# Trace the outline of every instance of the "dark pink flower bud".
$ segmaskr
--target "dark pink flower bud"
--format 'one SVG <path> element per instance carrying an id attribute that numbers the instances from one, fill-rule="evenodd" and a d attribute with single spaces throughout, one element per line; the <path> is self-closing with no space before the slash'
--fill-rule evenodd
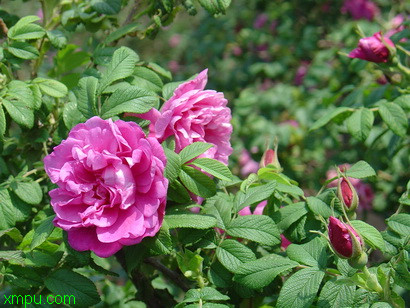
<path id="1" fill-rule="evenodd" d="M 358 205 L 359 201 L 357 193 L 354 187 L 347 177 L 344 176 L 343 175 L 339 181 L 338 190 L 338 196 L 345 208 L 348 212 L 352 212 L 355 211 Z"/>
<path id="2" fill-rule="evenodd" d="M 351 58 L 357 58 L 376 63 L 387 62 L 389 58 L 389 54 L 390 54 L 389 50 L 385 45 L 382 40 L 381 32 L 377 32 L 372 36 L 363 38 L 359 40 L 358 47 L 350 52 L 348 56 Z M 394 43 L 386 36 L 382 39 L 391 47 L 395 47 Z"/>
<path id="3" fill-rule="evenodd" d="M 363 244 L 362 240 L 356 231 L 350 226 L 342 222 L 334 217 L 329 217 L 329 223 L 328 230 L 330 243 L 333 249 L 338 256 L 342 258 L 353 258 L 357 257 L 361 255 L 363 251 Z"/>
<path id="4" fill-rule="evenodd" d="M 289 245 L 292 244 L 283 234 L 279 235 L 281 236 L 281 246 L 282 250 L 286 250 Z"/>

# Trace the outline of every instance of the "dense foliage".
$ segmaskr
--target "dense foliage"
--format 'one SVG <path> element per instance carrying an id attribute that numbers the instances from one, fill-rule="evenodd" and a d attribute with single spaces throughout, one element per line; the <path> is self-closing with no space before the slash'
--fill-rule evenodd
<path id="1" fill-rule="evenodd" d="M 404 307 L 409 298 L 410 200 L 410 65 L 409 4 L 405 1 L 346 0 L 342 1 L 150 0 L 138 1 L 116 0 L 54 0 L 29 1 L 13 0 L 0 3 L 0 301 L 5 306 L 47 307 L 48 296 L 70 307 Z M 75 296 L 75 303 L 62 301 L 64 296 Z"/>

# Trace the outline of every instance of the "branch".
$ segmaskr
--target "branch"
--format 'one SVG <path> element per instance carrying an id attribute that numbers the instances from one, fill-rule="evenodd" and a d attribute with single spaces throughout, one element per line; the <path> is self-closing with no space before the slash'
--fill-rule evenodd
<path id="1" fill-rule="evenodd" d="M 154 267 L 154 268 L 158 270 L 162 273 L 168 278 L 172 281 L 185 292 L 189 290 L 190 288 L 188 284 L 186 282 L 179 274 L 163 265 L 161 262 L 156 259 L 152 257 L 151 257 L 144 259 L 144 263 L 146 263 Z"/>

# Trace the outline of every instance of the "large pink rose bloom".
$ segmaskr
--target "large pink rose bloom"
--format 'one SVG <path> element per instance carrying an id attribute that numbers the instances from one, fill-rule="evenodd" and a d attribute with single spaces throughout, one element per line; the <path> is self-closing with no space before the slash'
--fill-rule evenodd
<path id="1" fill-rule="evenodd" d="M 151 121 L 150 130 L 150 136 L 154 136 L 161 142 L 171 136 L 175 136 L 176 147 L 175 152 L 179 153 L 185 147 L 195 142 L 206 142 L 215 145 L 202 156 L 216 159 L 226 164 L 228 163 L 228 158 L 232 151 L 230 143 L 230 137 L 232 132 L 231 117 L 231 112 L 227 105 L 228 101 L 224 97 L 223 93 L 212 90 L 204 90 L 207 80 L 207 69 L 198 74 L 195 79 L 182 84 L 175 90 L 173 95 L 162 107 L 160 111 L 153 109 L 145 114 L 133 114 L 136 116 Z"/>
<path id="2" fill-rule="evenodd" d="M 355 20 L 362 19 L 366 19 L 370 21 L 374 19 L 375 16 L 380 14 L 380 10 L 374 2 L 367 0 L 345 0 L 342 8 L 341 9 L 342 13 L 346 13 L 349 12 Z"/>
<path id="3" fill-rule="evenodd" d="M 155 138 L 147 137 L 139 126 L 132 122 L 105 120 L 94 117 L 84 123 L 76 125 L 70 132 L 67 139 L 54 148 L 53 152 L 44 158 L 45 169 L 50 178 L 59 187 L 50 191 L 51 204 L 56 214 L 54 225 L 67 231 L 69 244 L 75 249 L 81 251 L 91 250 L 101 257 L 111 256 L 125 245 L 135 245 L 148 236 L 154 236 L 160 228 L 164 217 L 168 181 L 163 175 L 166 159 L 162 147 Z"/>

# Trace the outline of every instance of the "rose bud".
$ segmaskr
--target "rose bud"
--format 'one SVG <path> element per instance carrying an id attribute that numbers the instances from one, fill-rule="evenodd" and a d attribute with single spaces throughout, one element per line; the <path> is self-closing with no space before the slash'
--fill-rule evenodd
<path id="1" fill-rule="evenodd" d="M 383 37 L 384 42 L 382 41 L 382 37 L 381 32 L 376 32 L 373 36 L 360 39 L 357 48 L 350 52 L 348 56 L 351 58 L 357 58 L 368 61 L 377 63 L 386 62 L 389 60 L 389 54 L 390 56 L 389 48 L 384 44 L 387 43 L 390 47 L 395 48 L 394 44 L 387 36 Z"/>
<path id="2" fill-rule="evenodd" d="M 281 172 L 283 170 L 282 169 L 277 156 L 277 146 L 275 146 L 275 149 L 267 149 L 264 153 L 260 162 L 260 167 L 263 168 L 269 165 L 272 165 L 277 172 Z"/>
<path id="3" fill-rule="evenodd" d="M 358 233 L 349 225 L 342 222 L 336 218 L 331 216 L 329 219 L 329 224 L 328 228 L 329 238 L 330 244 L 334 251 L 339 257 L 347 259 L 360 257 L 363 252 L 363 242 Z"/>
<path id="4" fill-rule="evenodd" d="M 358 205 L 359 201 L 358 195 L 354 187 L 351 183 L 348 178 L 342 175 L 342 177 L 339 181 L 338 188 L 338 196 L 345 209 L 349 212 L 354 212 L 356 209 Z"/>

